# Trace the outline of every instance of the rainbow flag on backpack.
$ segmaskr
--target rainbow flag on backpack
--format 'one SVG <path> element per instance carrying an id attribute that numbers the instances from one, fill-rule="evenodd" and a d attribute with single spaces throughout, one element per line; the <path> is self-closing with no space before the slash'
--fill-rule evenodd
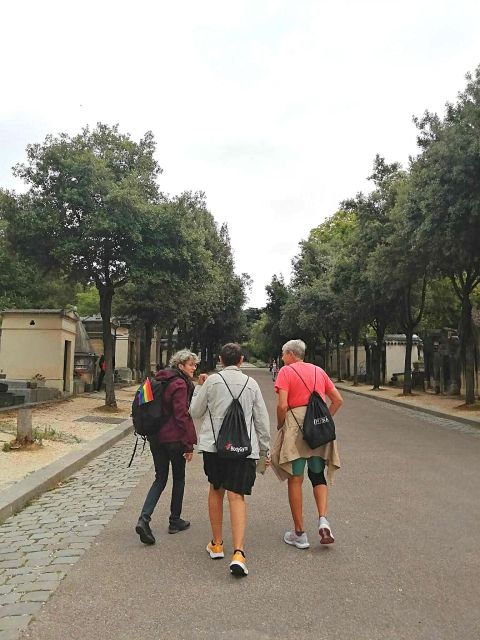
<path id="1" fill-rule="evenodd" d="M 145 382 L 139 388 L 137 392 L 137 404 L 140 405 L 153 401 L 154 397 L 151 385 L 150 379 L 148 377 Z"/>

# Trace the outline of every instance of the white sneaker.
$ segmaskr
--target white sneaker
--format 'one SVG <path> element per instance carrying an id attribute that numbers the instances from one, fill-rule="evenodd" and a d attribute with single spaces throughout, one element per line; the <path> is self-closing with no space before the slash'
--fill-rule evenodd
<path id="1" fill-rule="evenodd" d="M 290 545 L 295 546 L 300 549 L 305 549 L 310 546 L 308 540 L 307 536 L 305 532 L 302 535 L 298 536 L 295 531 L 287 531 L 284 536 L 284 542 Z"/>
<path id="2" fill-rule="evenodd" d="M 323 516 L 319 518 L 318 524 L 320 539 L 320 544 L 330 544 L 334 543 L 334 537 L 332 533 L 330 525 L 326 517 Z"/>

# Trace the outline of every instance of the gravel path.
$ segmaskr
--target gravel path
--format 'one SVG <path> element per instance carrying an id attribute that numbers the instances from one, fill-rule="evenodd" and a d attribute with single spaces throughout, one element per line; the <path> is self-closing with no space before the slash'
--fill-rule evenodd
<path id="1" fill-rule="evenodd" d="M 0 412 L 0 491 L 20 480 L 30 473 L 43 467 L 74 450 L 82 447 L 83 443 L 88 442 L 112 428 L 113 424 L 108 424 L 109 420 L 121 420 L 129 417 L 133 395 L 138 385 L 116 390 L 118 411 L 114 413 L 106 413 L 102 410 L 104 402 L 104 393 L 89 393 L 70 398 L 62 402 L 41 406 L 34 409 L 32 418 L 33 426 L 41 431 L 54 430 L 56 440 L 44 439 L 42 447 L 36 447 L 26 450 L 18 450 L 7 452 L 2 451 L 3 442 L 9 442 L 14 438 L 16 431 L 16 413 Z M 88 420 L 78 420 L 86 417 Z"/>

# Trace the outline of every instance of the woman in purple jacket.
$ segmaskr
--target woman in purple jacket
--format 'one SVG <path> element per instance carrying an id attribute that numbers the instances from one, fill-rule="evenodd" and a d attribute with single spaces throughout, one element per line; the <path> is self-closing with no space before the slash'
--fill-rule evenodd
<path id="1" fill-rule="evenodd" d="M 155 479 L 147 495 L 136 528 L 142 542 L 146 544 L 154 544 L 155 540 L 149 524 L 152 514 L 167 483 L 170 463 L 172 468 L 173 481 L 168 532 L 172 534 L 185 530 L 190 526 L 190 522 L 181 518 L 185 481 L 185 463 L 192 461 L 193 447 L 197 442 L 196 431 L 188 410 L 194 387 L 192 381 L 198 360 L 197 355 L 187 350 L 178 351 L 172 358 L 169 368 L 157 372 L 156 379 L 167 382 L 163 395 L 163 407 L 167 418 L 158 433 L 149 440 L 155 468 Z"/>

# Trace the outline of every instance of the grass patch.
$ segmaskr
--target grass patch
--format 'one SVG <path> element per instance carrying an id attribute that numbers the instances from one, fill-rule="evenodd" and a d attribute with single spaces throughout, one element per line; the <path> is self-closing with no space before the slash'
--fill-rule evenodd
<path id="1" fill-rule="evenodd" d="M 58 431 L 51 427 L 44 425 L 41 425 L 33 427 L 32 432 L 33 440 L 41 444 L 43 440 L 46 440 L 62 442 L 68 444 L 74 444 L 81 443 L 83 440 L 75 435 Z M 15 424 L 6 422 L 4 423 L 0 423 L 0 431 L 10 434 L 15 435 L 17 434 L 17 428 Z M 3 451 L 7 451 L 4 447 Z"/>
<path id="2" fill-rule="evenodd" d="M 75 435 L 57 431 L 53 428 L 45 426 L 43 428 L 39 426 L 33 428 L 33 438 L 41 442 L 44 440 L 57 441 L 67 443 L 80 443 L 83 441 Z"/>

